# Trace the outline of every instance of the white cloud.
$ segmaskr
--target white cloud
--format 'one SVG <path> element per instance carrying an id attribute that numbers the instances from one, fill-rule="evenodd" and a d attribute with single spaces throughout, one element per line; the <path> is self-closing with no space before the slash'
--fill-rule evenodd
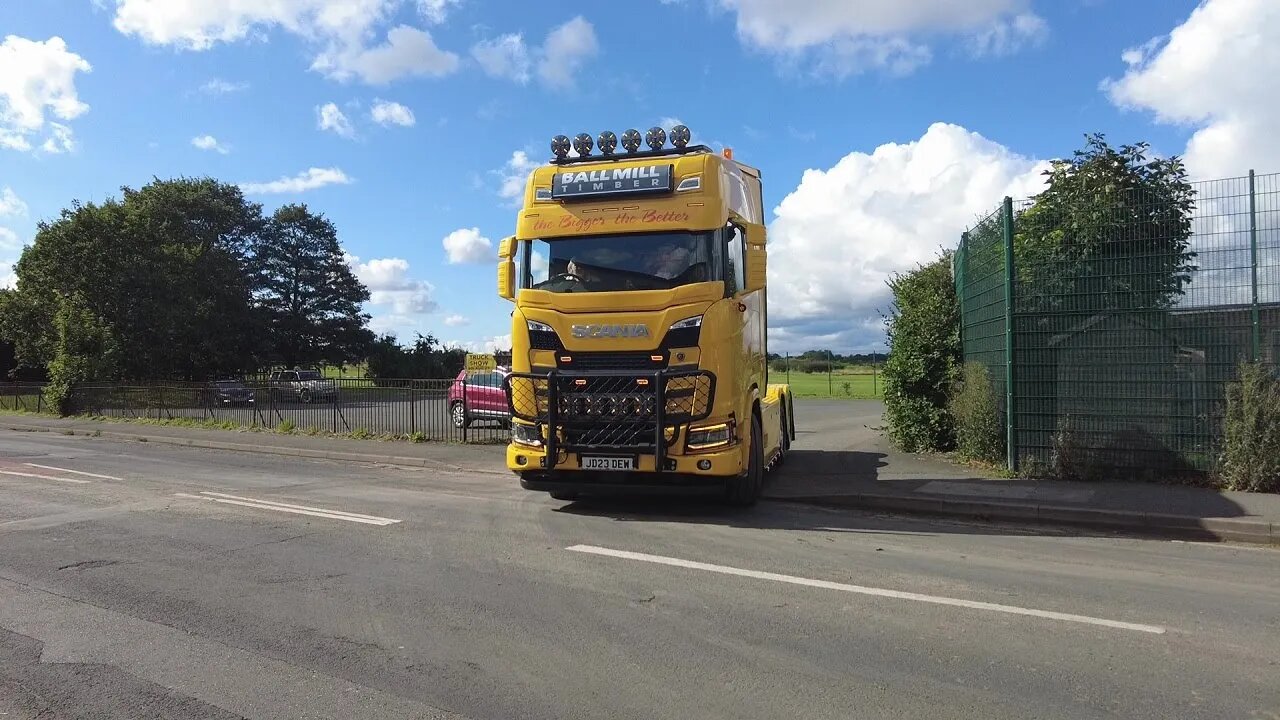
<path id="1" fill-rule="evenodd" d="M 354 181 L 339 168 L 317 168 L 313 167 L 293 177 L 283 177 L 277 180 L 268 182 L 260 182 L 240 183 L 241 190 L 248 194 L 268 194 L 299 193 L 335 184 L 349 184 Z"/>
<path id="2" fill-rule="evenodd" d="M 357 256 L 347 256 L 348 261 L 357 277 L 370 291 L 370 305 L 385 307 L 394 316 L 407 316 L 427 314 L 435 311 L 438 306 L 433 298 L 434 288 L 430 283 L 410 277 L 410 265 L 406 260 L 399 258 L 375 258 L 363 263 Z"/>
<path id="3" fill-rule="evenodd" d="M 474 228 L 463 228 L 453 231 L 443 238 L 442 243 L 447 255 L 449 264 L 476 263 L 483 262 L 495 257 L 492 242 L 487 238 L 481 235 L 479 229 Z"/>
<path id="4" fill-rule="evenodd" d="M 868 349 L 884 340 L 880 312 L 888 309 L 890 298 L 885 280 L 890 274 L 932 260 L 943 247 L 955 247 L 960 233 L 978 217 L 994 208 L 1003 196 L 1026 197 L 1044 185 L 1040 173 L 1046 166 L 955 125 L 935 123 L 915 142 L 883 144 L 870 153 L 852 152 L 828 170 L 806 170 L 799 186 L 781 201 L 770 229 L 770 292 L 771 350 L 803 351 L 813 346 Z"/>
<path id="5" fill-rule="evenodd" d="M 73 120 L 89 110 L 89 106 L 79 100 L 75 85 L 76 73 L 92 71 L 90 64 L 80 56 L 69 51 L 64 40 L 56 36 L 44 41 L 35 41 L 9 34 L 0 45 L 0 147 L 23 151 L 30 150 L 48 124 L 50 131 L 41 147 L 47 152 L 64 152 L 74 148 L 71 130 L 67 125 L 47 120 L 46 114 L 63 121 Z"/>
<path id="6" fill-rule="evenodd" d="M 16 233 L 8 228 L 0 227 L 0 251 L 13 251 L 20 248 L 21 244 Z"/>
<path id="7" fill-rule="evenodd" d="M 358 78 L 371 84 L 382 84 L 404 76 L 448 74 L 457 67 L 457 56 L 437 49 L 427 32 L 406 25 L 392 28 L 381 45 L 376 44 L 380 28 L 395 16 L 407 0 L 162 0 L 116 0 L 114 24 L 118 31 L 154 45 L 167 45 L 194 51 L 205 51 L 220 43 L 265 39 L 271 30 L 282 30 L 301 38 L 316 50 L 311 68 L 339 80 Z M 453 0 L 417 0 L 416 4 L 427 21 L 442 20 Z"/>
<path id="8" fill-rule="evenodd" d="M 404 127 L 412 127 L 417 123 L 413 112 L 408 107 L 395 102 L 385 101 L 378 99 L 375 103 L 371 111 L 372 120 L 384 126 L 396 125 Z"/>
<path id="9" fill-rule="evenodd" d="M 460 63 L 457 54 L 439 49 L 426 31 L 402 25 L 389 30 L 385 43 L 375 47 L 346 46 L 327 51 L 316 58 L 311 67 L 334 79 L 342 81 L 357 78 L 369 85 L 384 85 L 402 78 L 420 76 L 442 76 L 454 72 Z"/>
<path id="10" fill-rule="evenodd" d="M 354 127 L 348 118 L 335 103 L 330 102 L 316 108 L 317 124 L 318 129 L 331 132 L 348 139 L 353 138 L 355 134 Z"/>
<path id="11" fill-rule="evenodd" d="M 1121 79 L 1104 81 L 1103 87 L 1113 102 L 1122 107 L 1152 111 L 1159 122 L 1191 125 L 1197 129 L 1185 149 L 1185 160 L 1191 173 L 1200 178 L 1242 175 L 1252 168 L 1265 172 L 1280 168 L 1280 134 L 1274 130 L 1275 118 L 1280 115 L 1280 95 L 1267 89 L 1280 73 L 1280 5 L 1272 0 L 1206 0 L 1166 37 L 1156 39 L 1121 55 L 1129 68 Z"/>
<path id="12" fill-rule="evenodd" d="M 11 188 L 7 186 L 0 190 L 0 217 L 11 216 L 25 216 L 28 211 L 28 205 L 16 195 Z"/>
<path id="13" fill-rule="evenodd" d="M 599 48 L 593 25 L 581 16 L 577 16 L 550 32 L 541 48 L 537 71 L 539 78 L 548 86 L 554 88 L 563 88 L 571 86 L 584 63 L 598 54 Z"/>
<path id="14" fill-rule="evenodd" d="M 478 42 L 471 48 L 471 54 L 484 72 L 492 77 L 509 79 L 523 84 L 528 81 L 530 74 L 530 63 L 529 52 L 524 42 L 522 34 L 504 34 L 496 38 Z"/>
<path id="15" fill-rule="evenodd" d="M 3 274 L 0 274 L 0 289 L 12 289 L 17 287 L 17 277 L 15 273 L 11 272 L 7 272 Z M 0 261 L 0 269 L 7 269 L 8 265 Z"/>
<path id="16" fill-rule="evenodd" d="M 209 95 L 222 95 L 229 94 L 246 90 L 250 85 L 246 82 L 232 82 L 217 78 L 213 78 L 200 87 L 200 91 Z"/>
<path id="17" fill-rule="evenodd" d="M 444 319 L 444 325 L 451 327 L 465 326 L 470 322 L 468 318 L 458 314 L 452 314 Z"/>
<path id="18" fill-rule="evenodd" d="M 439 24 L 444 21 L 450 8 L 461 4 L 461 0 L 417 0 L 420 12 L 428 21 L 434 24 Z"/>
<path id="19" fill-rule="evenodd" d="M 1024 12 L 1007 19 L 998 20 L 988 28 L 972 36 L 970 42 L 972 52 L 977 56 L 1005 56 L 1017 53 L 1025 47 L 1042 43 L 1048 34 L 1048 25 L 1044 19 L 1030 12 Z"/>
<path id="20" fill-rule="evenodd" d="M 191 144 L 197 148 L 206 151 L 213 151 L 224 155 L 230 153 L 230 148 L 218 141 L 215 137 L 206 134 L 192 139 Z"/>
<path id="21" fill-rule="evenodd" d="M 502 168 L 491 172 L 500 178 L 499 196 L 507 200 L 508 204 L 518 206 L 523 200 L 525 189 L 529 175 L 539 164 L 530 159 L 525 151 L 517 150 Z"/>
<path id="22" fill-rule="evenodd" d="M 1030 0 L 898 0 L 892 3 L 881 0 L 718 0 L 718 5 L 736 13 L 738 38 L 748 47 L 772 53 L 793 64 L 808 60 L 817 73 L 843 77 L 876 68 L 894 74 L 906 74 L 931 61 L 932 52 L 925 39 L 945 35 L 968 37 L 975 52 L 1009 52 L 1046 32 L 1045 22 L 1026 9 Z"/>
<path id="23" fill-rule="evenodd" d="M 477 340 L 462 341 L 456 340 L 446 340 L 441 343 L 443 347 L 461 349 L 471 353 L 492 353 L 500 351 L 510 351 L 512 347 L 512 334 L 506 334 Z"/>

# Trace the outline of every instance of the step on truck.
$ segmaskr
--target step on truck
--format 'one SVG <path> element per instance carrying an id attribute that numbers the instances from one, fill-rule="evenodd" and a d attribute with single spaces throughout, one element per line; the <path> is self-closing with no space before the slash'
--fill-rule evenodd
<path id="1" fill-rule="evenodd" d="M 529 175 L 514 234 L 499 243 L 498 295 L 512 302 L 512 371 L 503 381 L 513 429 L 505 460 L 525 488 L 565 500 L 606 491 L 718 494 L 735 506 L 756 502 L 766 473 L 785 458 L 796 433 L 790 387 L 768 382 L 766 235 L 760 171 L 733 159 L 733 153 L 690 144 L 690 130 L 676 125 L 669 136 L 663 128 L 615 134 L 556 136 L 550 145 L 554 157 Z"/>

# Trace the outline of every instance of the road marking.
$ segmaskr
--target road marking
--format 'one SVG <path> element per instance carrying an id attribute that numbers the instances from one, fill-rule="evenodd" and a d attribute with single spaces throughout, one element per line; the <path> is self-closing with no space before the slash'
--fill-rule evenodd
<path id="1" fill-rule="evenodd" d="M 101 479 L 110 480 L 122 481 L 122 478 L 107 475 L 103 475 L 81 471 L 65 468 L 29 463 L 23 463 L 27 466 L 47 470 L 52 470 Z"/>
<path id="2" fill-rule="evenodd" d="M 202 492 L 198 495 L 183 493 L 174 493 L 179 497 L 202 500 L 226 504 L 297 514 L 382 526 L 392 525 L 401 522 L 400 520 L 327 509 L 283 503 L 211 492 Z"/>
<path id="3" fill-rule="evenodd" d="M 898 599 L 1035 617 L 1094 625 L 1112 628 L 1158 634 L 1165 634 L 1165 628 L 1158 626 L 1130 623 L 1093 617 L 990 603 L 855 585 L 731 567 L 662 556 L 584 545 L 576 545 L 565 548 L 571 551 L 707 571 L 722 574 L 761 579 L 872 596 Z"/>
<path id="4" fill-rule="evenodd" d="M 19 477 L 33 478 L 47 480 L 76 484 L 90 484 L 90 481 L 77 479 L 63 478 L 53 476 L 29 473 L 13 471 L 0 471 L 0 474 Z"/>

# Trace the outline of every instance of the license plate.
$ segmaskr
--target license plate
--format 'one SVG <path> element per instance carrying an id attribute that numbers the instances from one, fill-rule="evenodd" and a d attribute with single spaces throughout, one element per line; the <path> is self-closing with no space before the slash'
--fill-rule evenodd
<path id="1" fill-rule="evenodd" d="M 581 467 L 585 470 L 594 470 L 629 471 L 634 469 L 634 459 L 630 457 L 594 457 L 588 456 L 581 459 Z"/>

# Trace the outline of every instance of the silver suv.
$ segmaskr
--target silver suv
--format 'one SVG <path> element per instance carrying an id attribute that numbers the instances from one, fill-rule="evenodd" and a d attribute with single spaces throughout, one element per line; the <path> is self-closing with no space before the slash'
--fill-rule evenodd
<path id="1" fill-rule="evenodd" d="M 275 371 L 270 374 L 269 387 L 272 397 L 278 401 L 285 400 L 295 400 L 302 403 L 325 402 L 337 401 L 338 385 L 332 380 L 325 379 L 318 370 L 296 370 Z"/>

